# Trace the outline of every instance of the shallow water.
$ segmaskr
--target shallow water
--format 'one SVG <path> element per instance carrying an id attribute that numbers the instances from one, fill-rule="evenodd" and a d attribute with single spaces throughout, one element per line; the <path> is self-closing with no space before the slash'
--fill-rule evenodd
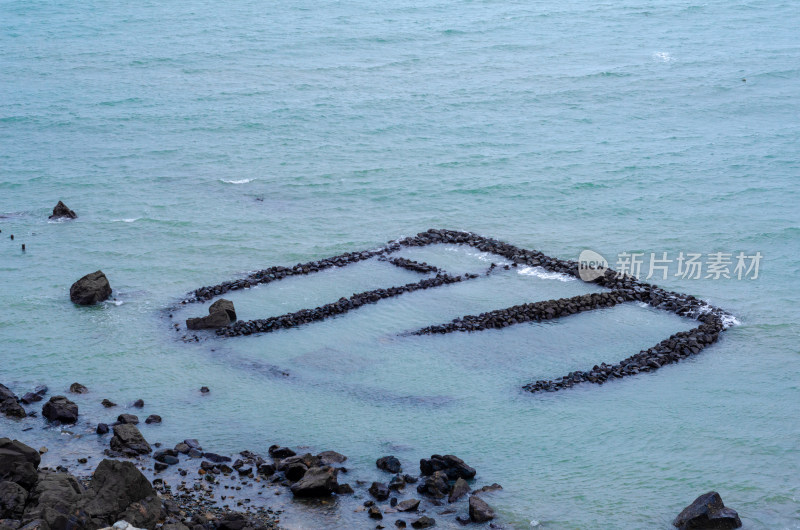
<path id="1" fill-rule="evenodd" d="M 62 393 L 73 380 L 88 385 L 92 393 L 77 397 L 83 417 L 78 433 L 115 416 L 98 405 L 103 396 L 124 405 L 140 397 L 165 423 L 141 428 L 148 439 L 172 443 L 192 435 L 216 451 L 261 450 L 273 443 L 339 450 L 369 476 L 377 457 L 394 452 L 409 470 L 420 457 L 451 451 L 479 470 L 477 484 L 500 482 L 505 491 L 487 498 L 509 528 L 580 528 L 669 528 L 672 517 L 699 494 L 715 488 L 750 528 L 800 528 L 800 437 L 796 283 L 800 245 L 797 144 L 800 140 L 798 11 L 792 2 L 569 2 L 556 5 L 498 2 L 214 4 L 204 2 L 122 5 L 0 0 L 0 381 L 21 394 L 41 382 Z M 612 259 L 620 252 L 762 252 L 761 274 L 757 280 L 668 278 L 655 283 L 703 298 L 734 313 L 741 322 L 694 359 L 622 381 L 544 395 L 524 394 L 522 384 L 626 357 L 694 323 L 632 303 L 550 322 L 472 334 L 410 337 L 400 333 L 460 316 L 529 301 L 591 292 L 587 285 L 505 269 L 469 282 L 400 296 L 314 325 L 257 336 L 182 342 L 163 311 L 191 290 L 273 265 L 288 265 L 370 247 L 432 227 L 469 230 L 571 260 L 588 247 Z M 372 261 L 232 294 L 241 319 L 261 318 L 337 300 L 356 291 L 416 281 L 423 276 Z M 68 301 L 69 284 L 99 267 L 109 276 L 117 302 L 79 309 Z M 485 270 L 489 263 L 451 248 L 406 249 L 398 254 L 460 272 Z M 33 418 L 22 425 L 0 418 L 0 431 L 39 446 L 70 439 Z M 81 216 L 74 222 L 47 222 L 48 212 L 60 198 Z M 300 529 L 329 525 L 299 512 L 285 519 Z M 208 305 L 195 304 L 174 317 L 204 314 Z"/>

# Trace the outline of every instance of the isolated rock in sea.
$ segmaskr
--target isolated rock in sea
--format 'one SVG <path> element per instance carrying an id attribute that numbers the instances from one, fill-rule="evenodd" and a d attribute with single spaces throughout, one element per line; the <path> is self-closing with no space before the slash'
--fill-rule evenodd
<path id="1" fill-rule="evenodd" d="M 144 406 L 144 402 L 142 399 L 138 399 L 134 401 L 131 406 L 135 408 L 143 408 Z"/>
<path id="2" fill-rule="evenodd" d="M 475 477 L 476 473 L 475 469 L 469 466 L 461 459 L 453 455 L 432 455 L 430 459 L 420 459 L 420 466 L 421 474 L 425 476 L 431 475 L 437 471 L 444 471 L 450 480 L 455 480 L 459 477 L 469 480 Z"/>
<path id="3" fill-rule="evenodd" d="M 37 483 L 37 469 L 40 463 L 41 459 L 39 452 L 17 440 L 12 440 L 8 438 L 0 438 L 0 480 L 4 480 L 16 483 L 27 490 L 29 490 Z"/>
<path id="4" fill-rule="evenodd" d="M 74 219 L 78 217 L 76 213 L 72 210 L 67 207 L 62 201 L 59 201 L 55 207 L 54 207 L 52 215 L 49 216 L 49 219 L 54 219 L 63 218 Z"/>
<path id="5" fill-rule="evenodd" d="M 328 496 L 338 491 L 338 483 L 337 476 L 338 470 L 330 466 L 311 467 L 300 480 L 291 486 L 291 490 L 294 495 L 298 497 L 317 497 Z"/>
<path id="6" fill-rule="evenodd" d="M 471 521 L 479 523 L 486 522 L 493 519 L 495 516 L 494 510 L 484 501 L 479 497 L 473 494 L 469 499 L 469 514 Z"/>
<path id="7" fill-rule="evenodd" d="M 26 412 L 19 403 L 15 394 L 4 385 L 0 384 L 0 412 L 9 417 L 23 418 L 27 416 Z"/>
<path id="8" fill-rule="evenodd" d="M 85 386 L 77 382 L 74 383 L 69 386 L 69 390 L 71 393 L 84 394 L 89 392 L 88 388 Z"/>
<path id="9" fill-rule="evenodd" d="M 194 330 L 219 328 L 224 327 L 236 321 L 236 314 L 233 303 L 229 300 L 225 299 L 220 299 L 209 307 L 209 315 L 203 317 L 187 319 L 186 324 L 188 329 Z"/>
<path id="10" fill-rule="evenodd" d="M 151 453 L 152 449 L 136 426 L 132 424 L 120 424 L 113 427 L 114 435 L 110 442 L 110 446 L 111 450 L 127 456 L 134 456 Z"/>
<path id="11" fill-rule="evenodd" d="M 78 418 L 78 406 L 64 396 L 54 396 L 42 407 L 42 415 L 47 419 L 51 421 L 58 421 L 64 424 L 72 424 L 76 422 Z"/>
<path id="12" fill-rule="evenodd" d="M 108 433 L 109 432 L 109 428 L 107 424 L 103 423 L 99 423 L 96 428 L 96 434 L 103 435 Z"/>
<path id="13" fill-rule="evenodd" d="M 81 305 L 91 305 L 105 300 L 109 298 L 112 292 L 110 285 L 106 277 L 102 271 L 98 270 L 83 277 L 73 284 L 70 289 L 70 299 L 75 303 Z"/>
<path id="14" fill-rule="evenodd" d="M 393 474 L 401 472 L 401 465 L 400 460 L 393 456 L 385 456 L 380 458 L 375 462 L 378 468 Z"/>
<path id="15" fill-rule="evenodd" d="M 148 416 L 145 421 L 146 424 L 161 423 L 162 419 L 159 415 L 153 414 L 149 416 Z"/>
<path id="16" fill-rule="evenodd" d="M 95 470 L 91 483 L 81 507 L 91 518 L 110 524 L 122 519 L 139 528 L 153 528 L 162 514 L 161 504 L 150 482 L 131 462 L 104 459 Z"/>
<path id="17" fill-rule="evenodd" d="M 118 423 L 123 424 L 131 424 L 135 425 L 139 423 L 139 419 L 138 416 L 131 414 L 120 414 L 117 419 Z"/>
<path id="18" fill-rule="evenodd" d="M 101 403 L 105 408 L 111 408 L 117 406 L 117 404 L 107 399 L 103 399 Z"/>
<path id="19" fill-rule="evenodd" d="M 725 507 L 721 498 L 717 492 L 712 491 L 700 496 L 680 513 L 672 523 L 680 530 L 726 530 L 740 528 L 742 524 L 737 512 L 730 508 Z"/>

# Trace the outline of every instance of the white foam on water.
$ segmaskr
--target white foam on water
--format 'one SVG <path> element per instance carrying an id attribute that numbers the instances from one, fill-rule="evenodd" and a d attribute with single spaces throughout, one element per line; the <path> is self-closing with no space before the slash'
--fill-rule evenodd
<path id="1" fill-rule="evenodd" d="M 252 179 L 248 179 L 232 180 L 219 179 L 222 183 L 231 184 L 245 184 L 253 181 L 257 179 L 253 178 Z"/>
<path id="2" fill-rule="evenodd" d="M 112 222 L 119 222 L 132 223 L 142 218 L 123 218 L 121 219 L 113 219 Z"/>
<path id="3" fill-rule="evenodd" d="M 556 280 L 564 282 L 568 282 L 578 280 L 571 276 L 561 273 L 549 271 L 541 267 L 524 267 L 518 270 L 518 274 L 537 277 L 537 278 L 551 280 Z"/>
<path id="4" fill-rule="evenodd" d="M 652 56 L 654 60 L 662 62 L 670 62 L 674 61 L 674 59 L 669 52 L 653 52 Z"/>
<path id="5" fill-rule="evenodd" d="M 720 319 L 725 329 L 735 326 L 741 325 L 741 321 L 733 315 L 724 311 L 720 316 Z M 710 312 L 713 310 L 713 306 L 707 301 L 703 300 L 704 305 L 700 307 L 699 312 L 701 314 L 705 314 Z"/>

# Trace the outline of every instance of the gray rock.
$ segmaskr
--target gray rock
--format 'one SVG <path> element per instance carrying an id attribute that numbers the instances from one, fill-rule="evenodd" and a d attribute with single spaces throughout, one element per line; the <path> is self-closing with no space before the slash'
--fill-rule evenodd
<path id="1" fill-rule="evenodd" d="M 0 438 L 0 480 L 4 480 L 16 483 L 25 489 L 29 490 L 34 487 L 38 479 L 37 470 L 41 458 L 38 451 L 16 440 L 11 440 L 8 438 Z"/>
<path id="2" fill-rule="evenodd" d="M 76 422 L 78 418 L 78 406 L 73 402 L 64 396 L 54 396 L 42 407 L 42 415 L 47 419 L 51 421 L 58 421 L 64 424 L 72 424 Z"/>
<path id="3" fill-rule="evenodd" d="M 725 507 L 721 498 L 717 492 L 712 491 L 700 496 L 680 513 L 672 523 L 680 530 L 726 530 L 738 528 L 743 526 L 736 510 Z"/>
<path id="4" fill-rule="evenodd" d="M 0 384 L 0 412 L 9 417 L 20 418 L 26 418 L 27 413 L 19 403 L 15 394 L 4 385 Z"/>
<path id="5" fill-rule="evenodd" d="M 383 501 L 389 498 L 390 494 L 390 491 L 387 485 L 379 482 L 373 482 L 368 490 L 371 495 L 379 501 Z"/>
<path id="6" fill-rule="evenodd" d="M 76 383 L 71 384 L 69 388 L 69 391 L 73 393 L 82 394 L 88 393 L 89 391 L 87 387 L 79 383 L 75 382 Z"/>
<path id="7" fill-rule="evenodd" d="M 43 520 L 49 528 L 54 530 L 61 529 L 76 529 L 85 528 L 89 518 L 77 507 L 83 497 L 84 489 L 74 476 L 67 473 L 44 470 L 39 473 L 39 479 L 32 493 L 23 517 L 23 521 Z"/>
<path id="8" fill-rule="evenodd" d="M 408 499 L 398 503 L 396 506 L 397 511 L 402 512 L 415 511 L 419 508 L 420 500 L 414 499 Z"/>
<path id="9" fill-rule="evenodd" d="M 130 424 L 135 425 L 139 423 L 139 419 L 138 416 L 131 414 L 120 414 L 117 419 L 118 423 L 123 424 Z"/>
<path id="10" fill-rule="evenodd" d="M 435 526 L 435 519 L 431 518 L 427 516 L 423 516 L 411 522 L 411 526 L 416 529 L 429 528 Z"/>
<path id="11" fill-rule="evenodd" d="M 454 484 L 448 498 L 448 503 L 452 503 L 455 502 L 462 497 L 470 492 L 470 488 L 466 481 L 463 478 L 459 477 Z"/>
<path id="12" fill-rule="evenodd" d="M 298 497 L 315 497 L 328 496 L 338 491 L 338 485 L 337 476 L 338 470 L 330 466 L 311 467 L 300 480 L 291 486 L 291 490 L 294 495 Z"/>
<path id="13" fill-rule="evenodd" d="M 484 501 L 479 497 L 473 494 L 469 499 L 469 511 L 470 519 L 474 522 L 482 523 L 493 519 L 495 516 L 494 510 Z"/>
<path id="14" fill-rule="evenodd" d="M 334 451 L 324 451 L 317 455 L 320 465 L 331 465 L 343 462 L 347 460 L 346 456 Z"/>
<path id="15" fill-rule="evenodd" d="M 400 460 L 393 456 L 384 456 L 386 457 L 379 458 L 376 462 L 377 467 L 382 470 L 395 474 L 401 472 L 401 465 Z"/>
<path id="16" fill-rule="evenodd" d="M 105 300 L 109 298 L 112 292 L 110 285 L 106 277 L 102 271 L 98 270 L 83 277 L 73 284 L 70 289 L 70 299 L 75 303 L 81 305 L 91 305 Z"/>
<path id="17" fill-rule="evenodd" d="M 74 219 L 78 217 L 76 213 L 72 210 L 67 207 L 62 201 L 59 201 L 55 207 L 54 207 L 52 215 L 49 216 L 49 219 L 58 219 L 62 218 L 69 219 Z"/>
<path id="18" fill-rule="evenodd" d="M 28 492 L 21 486 L 14 482 L 8 481 L 0 481 L 0 519 L 10 518 L 11 519 L 19 519 L 22 515 L 24 511 L 26 501 L 28 497 Z"/>
<path id="19" fill-rule="evenodd" d="M 105 459 L 97 466 L 89 488 L 80 507 L 93 519 L 102 521 L 110 525 L 119 520 L 123 519 L 138 527 L 153 529 L 161 514 L 161 508 L 156 493 L 148 479 L 130 462 Z M 118 427 L 135 427 L 127 425 Z"/>
<path id="20" fill-rule="evenodd" d="M 191 330 L 211 329 L 224 327 L 236 321 L 236 314 L 233 304 L 230 300 L 220 299 L 209 307 L 209 315 L 197 318 L 191 318 L 186 321 L 187 328 Z"/>
<path id="21" fill-rule="evenodd" d="M 134 456 L 151 453 L 152 449 L 136 426 L 131 424 L 122 424 L 113 426 L 114 435 L 109 443 L 112 450 L 127 456 Z"/>

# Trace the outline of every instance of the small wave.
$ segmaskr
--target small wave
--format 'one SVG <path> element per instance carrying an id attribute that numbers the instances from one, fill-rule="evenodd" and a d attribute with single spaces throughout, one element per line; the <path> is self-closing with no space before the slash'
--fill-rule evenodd
<path id="1" fill-rule="evenodd" d="M 518 274 L 532 276 L 542 279 L 555 280 L 566 282 L 575 281 L 577 278 L 561 273 L 548 271 L 541 267 L 524 267 L 518 271 Z"/>
<path id="2" fill-rule="evenodd" d="M 142 218 L 123 218 L 121 219 L 113 219 L 112 222 L 119 222 L 132 223 Z"/>
<path id="3" fill-rule="evenodd" d="M 257 179 L 253 178 L 252 179 L 248 179 L 232 180 L 219 179 L 222 183 L 231 184 L 245 184 L 253 181 Z"/>
<path id="4" fill-rule="evenodd" d="M 662 62 L 670 62 L 674 61 L 674 59 L 669 52 L 653 52 L 652 56 L 654 60 Z"/>
<path id="5" fill-rule="evenodd" d="M 725 329 L 727 329 L 733 326 L 737 326 L 741 325 L 741 321 L 733 315 L 727 312 L 723 312 L 718 315 Z M 708 301 L 703 300 L 704 305 L 699 308 L 699 313 L 703 314 L 711 312 L 714 309 Z"/>

